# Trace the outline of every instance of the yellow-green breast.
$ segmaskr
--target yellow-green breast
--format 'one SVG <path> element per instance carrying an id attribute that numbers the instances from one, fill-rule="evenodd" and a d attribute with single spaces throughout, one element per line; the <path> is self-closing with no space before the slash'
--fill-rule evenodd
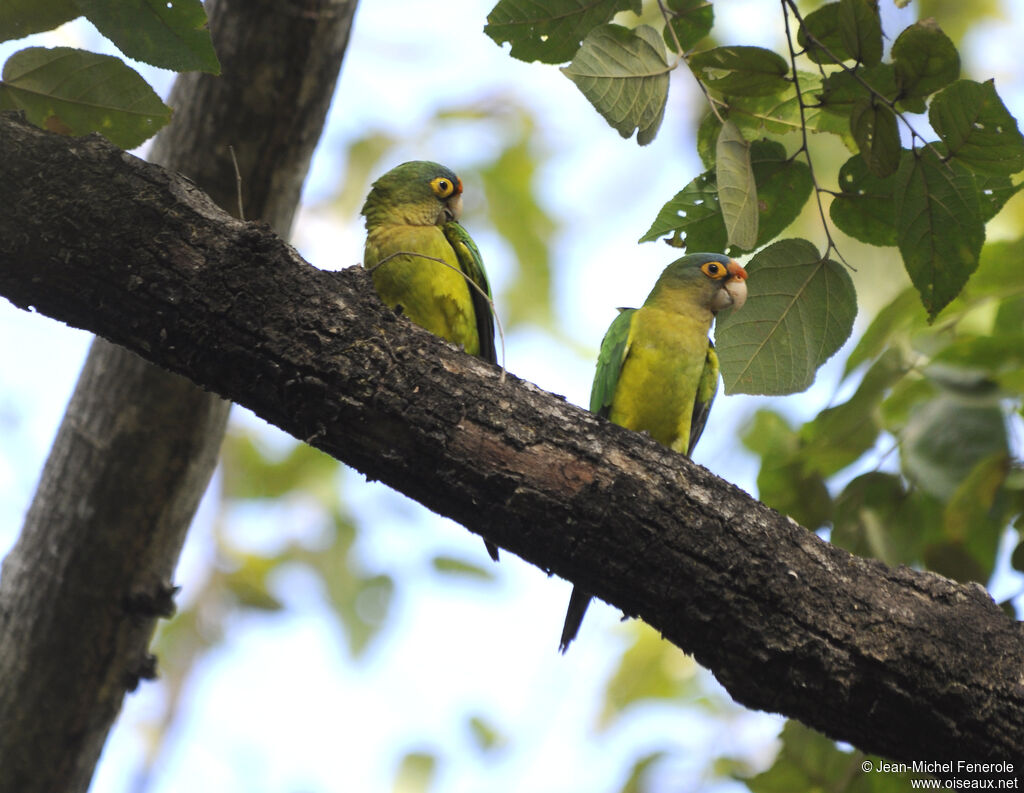
<path id="1" fill-rule="evenodd" d="M 707 310 L 688 315 L 646 304 L 636 311 L 631 322 L 627 347 L 628 353 L 619 376 L 609 415 L 611 421 L 636 431 L 645 431 L 658 442 L 684 454 L 688 451 L 690 427 L 695 397 L 707 356 L 708 337 L 712 316 Z"/>
<path id="2" fill-rule="evenodd" d="M 371 268 L 375 287 L 383 302 L 394 308 L 400 306 L 404 315 L 429 331 L 463 347 L 467 353 L 478 356 L 480 348 L 475 314 L 467 282 L 460 269 L 457 256 L 438 225 L 404 225 L 388 224 L 372 227 L 368 233 L 364 262 L 366 267 Z M 443 260 L 448 266 L 421 256 L 402 254 L 390 259 L 378 268 L 375 264 L 400 251 L 415 251 L 426 256 Z"/>

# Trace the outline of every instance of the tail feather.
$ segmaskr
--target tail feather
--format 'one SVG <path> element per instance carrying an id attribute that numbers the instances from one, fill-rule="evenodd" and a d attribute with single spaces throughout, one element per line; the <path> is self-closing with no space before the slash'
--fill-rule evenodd
<path id="1" fill-rule="evenodd" d="M 559 650 L 563 655 L 567 650 L 569 645 L 576 637 L 591 599 L 592 595 L 574 585 L 568 606 L 559 646 Z"/>
<path id="2" fill-rule="evenodd" d="M 487 540 L 484 540 L 485 546 L 487 551 L 491 558 L 495 562 L 499 562 L 499 550 L 497 546 L 493 543 Z"/>

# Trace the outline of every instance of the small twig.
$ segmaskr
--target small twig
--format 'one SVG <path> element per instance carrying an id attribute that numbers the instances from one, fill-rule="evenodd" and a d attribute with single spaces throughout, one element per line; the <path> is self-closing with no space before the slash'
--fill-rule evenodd
<path id="1" fill-rule="evenodd" d="M 456 272 L 466 280 L 467 284 L 484 298 L 489 306 L 497 328 L 501 346 L 501 371 L 500 382 L 505 382 L 507 371 L 505 364 L 506 356 L 505 343 L 503 329 L 501 322 L 492 299 L 470 276 L 459 268 L 439 258 L 416 252 L 406 251 L 398 251 L 385 257 L 371 267 L 365 268 L 371 273 L 394 258 L 400 256 L 414 256 L 438 263 Z"/>
<path id="2" fill-rule="evenodd" d="M 235 173 L 236 187 L 236 195 L 238 207 L 238 220 L 245 221 L 242 190 L 242 178 L 233 145 L 229 144 L 228 148 L 230 153 Z"/>
<path id="3" fill-rule="evenodd" d="M 670 16 L 674 13 L 669 11 L 662 0 L 657 0 L 658 6 L 666 25 L 670 32 L 675 45 L 676 53 L 680 60 L 687 63 L 688 69 L 695 79 L 710 107 L 712 112 L 720 123 L 724 124 L 724 120 L 719 112 L 718 105 L 723 105 L 725 104 L 711 96 L 707 88 L 702 81 L 696 78 L 689 66 L 687 55 L 683 48 L 675 31 L 671 24 Z"/>
<path id="4" fill-rule="evenodd" d="M 797 69 L 796 56 L 787 8 L 791 4 L 791 0 L 781 0 L 784 20 L 785 31 L 790 57 L 791 68 L 793 73 L 793 82 L 800 115 L 800 124 L 802 140 L 800 150 L 804 153 L 814 188 L 817 207 L 827 242 L 827 247 L 822 259 L 828 258 L 829 253 L 833 251 L 847 268 L 854 269 L 845 259 L 839 250 L 831 234 L 830 226 L 826 217 L 821 196 L 822 190 L 815 175 L 813 162 L 809 148 L 806 114 L 806 110 Z"/>

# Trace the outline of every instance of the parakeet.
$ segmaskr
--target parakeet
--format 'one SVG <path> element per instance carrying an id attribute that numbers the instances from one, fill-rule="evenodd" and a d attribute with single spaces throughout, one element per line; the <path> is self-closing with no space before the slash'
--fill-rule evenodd
<path id="1" fill-rule="evenodd" d="M 462 181 L 449 169 L 434 162 L 412 161 L 396 166 L 374 182 L 362 208 L 367 232 L 363 265 L 371 271 L 374 285 L 383 302 L 401 312 L 415 323 L 491 363 L 495 363 L 494 322 L 489 302 L 490 290 L 479 249 L 458 221 L 462 210 Z M 485 541 L 489 553 L 496 562 L 499 552 L 492 543 Z"/>
<path id="2" fill-rule="evenodd" d="M 694 253 L 672 262 L 662 273 L 641 309 L 621 309 L 606 333 L 601 346 L 590 401 L 590 410 L 624 427 L 649 434 L 660 443 L 689 457 L 702 433 L 719 381 L 719 361 L 708 335 L 715 313 L 726 308 L 740 309 L 747 298 L 746 271 L 735 261 L 720 254 Z M 592 595 L 573 588 L 560 643 L 560 651 L 564 653 L 577 633 Z"/>

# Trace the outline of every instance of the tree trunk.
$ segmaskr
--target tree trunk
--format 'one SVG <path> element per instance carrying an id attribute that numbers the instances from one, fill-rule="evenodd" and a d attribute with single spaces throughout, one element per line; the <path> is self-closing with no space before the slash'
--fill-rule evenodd
<path id="1" fill-rule="evenodd" d="M 188 527 L 215 466 L 231 404 L 178 376 L 153 366 L 126 349 L 97 338 L 92 347 L 52 449 L 17 544 L 3 563 L 0 591 L 0 791 L 84 791 L 126 690 L 155 673 L 155 660 L 146 652 L 158 617 L 173 612 L 171 578 Z M 206 2 L 212 36 L 223 68 L 220 77 L 193 72 L 178 78 L 169 101 L 176 111 L 172 124 L 157 137 L 152 160 L 189 176 L 225 208 L 237 210 L 235 171 L 230 146 L 239 165 L 243 211 L 270 224 L 282 237 L 288 234 L 312 153 L 320 134 L 349 37 L 357 0 L 312 0 L 299 4 L 268 0 L 213 0 Z M 110 218 L 111 234 L 126 218 Z"/>
<path id="2" fill-rule="evenodd" d="M 380 305 L 362 268 L 327 273 L 309 266 L 267 229 L 238 222 L 217 211 L 195 188 L 152 166 L 124 157 L 96 137 L 69 141 L 16 122 L 0 121 L 0 147 L 17 155 L 0 164 L 0 206 L 19 207 L 0 228 L 0 257 L 17 265 L 0 267 L 0 293 L 16 304 L 92 330 L 253 410 L 256 414 L 535 564 L 569 579 L 653 626 L 711 670 L 739 703 L 791 716 L 835 738 L 895 759 L 1018 760 L 1024 755 L 1024 634 L 978 586 L 854 556 L 836 548 L 687 459 L 455 349 Z M 116 184 L 102 199 L 82 199 L 74 185 Z M 111 218 L 131 218 L 110 237 Z"/>

